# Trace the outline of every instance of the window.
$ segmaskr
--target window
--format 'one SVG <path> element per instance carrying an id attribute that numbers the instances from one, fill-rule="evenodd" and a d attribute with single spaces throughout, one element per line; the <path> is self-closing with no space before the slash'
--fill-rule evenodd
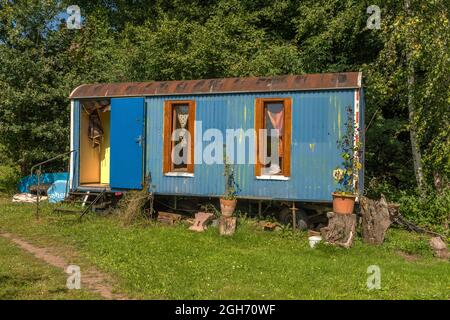
<path id="1" fill-rule="evenodd" d="M 257 156 L 256 154 L 255 176 L 271 176 L 290 177 L 290 158 L 291 136 L 291 124 L 292 120 L 291 113 L 291 106 L 292 102 L 290 98 L 257 98 L 255 105 L 255 121 Z"/>
<path id="2" fill-rule="evenodd" d="M 163 173 L 194 173 L 194 134 L 195 112 L 195 102 L 192 100 L 185 101 L 177 100 L 165 101 L 164 110 L 164 142 Z"/>

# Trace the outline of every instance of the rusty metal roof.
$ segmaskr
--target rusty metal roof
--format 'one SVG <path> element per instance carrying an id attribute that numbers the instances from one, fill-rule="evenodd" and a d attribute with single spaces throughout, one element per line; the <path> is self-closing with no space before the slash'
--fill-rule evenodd
<path id="1" fill-rule="evenodd" d="M 150 96 L 161 95 L 215 94 L 219 93 L 244 92 L 270 92 L 312 90 L 349 89 L 361 87 L 361 72 L 346 72 L 344 73 L 331 73 L 266 77 L 228 78 L 219 79 L 197 80 L 165 81 L 143 82 L 112 83 L 106 84 L 85 84 L 78 87 L 70 94 L 70 99 L 85 98 L 116 97 Z"/>

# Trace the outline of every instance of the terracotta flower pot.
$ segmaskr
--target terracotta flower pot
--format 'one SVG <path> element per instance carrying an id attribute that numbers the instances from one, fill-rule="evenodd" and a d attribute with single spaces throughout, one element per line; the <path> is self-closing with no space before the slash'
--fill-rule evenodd
<path id="1" fill-rule="evenodd" d="M 235 210 L 236 205 L 237 201 L 236 199 L 232 200 L 228 200 L 221 198 L 220 197 L 220 202 L 221 212 L 222 216 L 227 217 L 231 217 Z"/>
<path id="2" fill-rule="evenodd" d="M 342 214 L 351 214 L 353 213 L 356 196 L 357 195 L 345 195 L 337 193 L 332 193 L 333 199 L 333 210 L 335 213 Z"/>

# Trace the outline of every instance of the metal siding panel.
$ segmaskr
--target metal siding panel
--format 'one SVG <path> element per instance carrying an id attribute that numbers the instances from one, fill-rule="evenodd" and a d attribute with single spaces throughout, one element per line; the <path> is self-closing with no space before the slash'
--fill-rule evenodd
<path id="1" fill-rule="evenodd" d="M 362 167 L 359 174 L 359 180 L 360 184 L 359 185 L 359 189 L 361 194 L 364 194 L 364 185 L 365 163 L 365 95 L 364 90 L 362 87 L 360 90 L 361 94 L 360 95 L 360 127 L 361 133 L 360 135 L 363 149 L 361 163 L 362 161 Z"/>
<path id="2" fill-rule="evenodd" d="M 331 201 L 331 193 L 335 188 L 331 171 L 340 164 L 340 153 L 336 146 L 336 141 L 344 128 L 346 106 L 353 106 L 353 90 L 296 92 L 249 94 L 227 94 L 184 96 L 146 97 L 148 104 L 147 119 L 147 174 L 151 174 L 157 193 L 168 194 L 182 194 L 206 196 L 220 196 L 224 190 L 223 165 L 195 164 L 194 177 L 167 177 L 162 174 L 162 152 L 163 106 L 164 100 L 183 100 L 196 99 L 196 121 L 202 120 L 203 133 L 210 128 L 216 128 L 222 131 L 225 140 L 225 130 L 240 128 L 246 130 L 254 127 L 254 99 L 258 97 L 292 97 L 292 114 L 291 177 L 289 181 L 257 180 L 254 175 L 254 164 L 236 164 L 236 175 L 240 190 L 239 197 L 253 197 L 293 200 L 316 201 Z M 237 147 L 244 147 L 244 140 L 237 139 Z M 200 134 L 196 129 L 196 138 Z M 246 158 L 250 157 L 247 150 Z M 204 142 L 203 148 L 208 144 Z"/>
<path id="3" fill-rule="evenodd" d="M 74 105 L 75 103 L 72 99 L 70 102 L 70 151 L 74 150 L 74 115 L 75 109 Z M 73 151 L 70 155 L 69 164 L 69 188 L 72 189 L 74 188 L 73 179 L 75 162 L 74 161 L 74 156 Z"/>
<path id="4" fill-rule="evenodd" d="M 118 98 L 111 99 L 110 150 L 110 168 L 111 172 L 110 177 L 110 184 L 111 188 L 122 189 L 139 189 L 142 187 L 143 173 L 142 169 L 143 165 L 143 144 L 138 139 L 142 138 L 144 123 L 144 98 Z"/>
<path id="5" fill-rule="evenodd" d="M 80 131 L 79 127 L 80 123 L 80 105 L 78 100 L 74 100 L 73 103 L 73 143 L 72 150 L 77 150 L 73 154 L 73 164 L 71 168 L 73 177 L 72 190 L 78 188 L 79 184 L 79 143 Z"/>

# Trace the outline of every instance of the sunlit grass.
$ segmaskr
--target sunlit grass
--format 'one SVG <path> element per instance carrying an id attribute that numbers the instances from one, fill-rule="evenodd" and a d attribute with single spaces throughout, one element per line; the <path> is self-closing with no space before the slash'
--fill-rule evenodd
<path id="1" fill-rule="evenodd" d="M 183 225 L 171 227 L 154 223 L 125 228 L 116 217 L 97 217 L 90 214 L 83 222 L 78 222 L 75 216 L 54 215 L 49 204 L 43 206 L 41 222 L 35 222 L 31 205 L 4 203 L 0 204 L 0 230 L 16 233 L 37 244 L 75 249 L 83 263 L 93 265 L 117 279 L 117 289 L 137 298 L 160 299 L 418 299 L 448 299 L 450 295 L 450 263 L 433 258 L 426 237 L 391 228 L 383 246 L 368 246 L 358 240 L 350 250 L 322 245 L 313 250 L 308 247 L 306 233 L 276 232 L 266 232 L 256 229 L 250 220 L 241 219 L 236 234 L 231 237 L 221 237 L 216 228 L 210 228 L 204 233 L 191 232 Z M 368 291 L 366 284 L 369 265 L 378 265 L 381 269 L 381 289 Z"/>

